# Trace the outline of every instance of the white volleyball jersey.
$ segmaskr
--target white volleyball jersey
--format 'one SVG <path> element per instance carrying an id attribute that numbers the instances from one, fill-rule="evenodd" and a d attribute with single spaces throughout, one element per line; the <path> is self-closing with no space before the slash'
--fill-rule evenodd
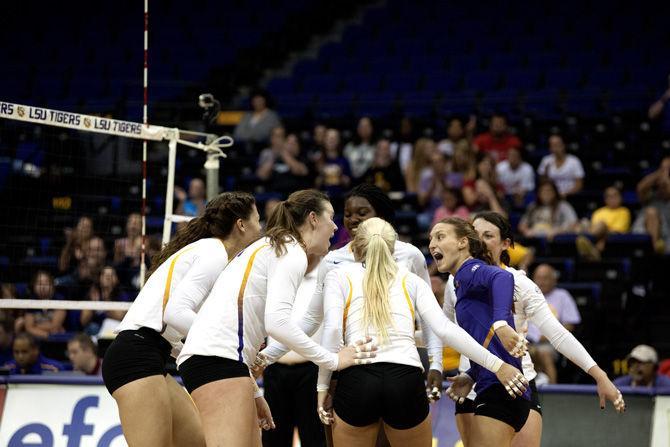
<path id="1" fill-rule="evenodd" d="M 181 347 L 181 341 L 186 335 L 194 317 L 219 275 L 228 264 L 228 255 L 222 240 L 215 238 L 205 238 L 189 244 L 171 256 L 156 269 L 143 287 L 124 318 L 116 329 L 117 333 L 124 330 L 136 330 L 142 327 L 150 328 L 162 333 L 163 337 L 175 348 Z"/>
<path id="2" fill-rule="evenodd" d="M 320 263 L 318 267 L 316 290 L 308 306 L 299 323 L 301 329 L 308 334 L 314 334 L 320 326 L 323 320 L 324 312 L 323 308 L 325 287 L 325 279 L 329 272 L 339 267 L 350 264 L 355 263 L 354 255 L 351 249 L 351 242 L 344 246 L 328 253 Z M 419 249 L 411 244 L 396 240 L 393 256 L 399 267 L 404 268 L 418 276 L 430 285 L 430 279 L 424 255 Z M 430 359 L 441 357 L 442 347 L 433 334 L 426 332 L 424 335 Z M 276 360 L 287 352 L 286 347 L 276 343 L 271 343 L 263 352 L 271 362 Z M 439 369 L 439 363 L 431 364 L 431 368 Z"/>
<path id="3" fill-rule="evenodd" d="M 325 279 L 329 272 L 339 267 L 350 264 L 355 263 L 354 255 L 351 249 L 351 242 L 336 250 L 329 252 L 321 262 L 318 268 L 316 290 L 308 308 L 306 318 L 322 321 L 324 315 L 323 310 Z M 411 244 L 396 240 L 393 256 L 399 268 L 404 268 L 420 277 L 428 284 L 430 284 L 430 276 L 427 269 L 425 258 L 419 249 Z"/>
<path id="4" fill-rule="evenodd" d="M 448 320 L 441 311 L 430 286 L 418 276 L 410 272 L 405 268 L 400 268 L 389 288 L 389 306 L 392 324 L 388 329 L 388 340 L 384 342 L 374 328 L 364 326 L 363 317 L 365 298 L 363 288 L 365 269 L 361 263 L 351 263 L 331 271 L 326 278 L 324 329 L 322 343 L 329 350 L 337 352 L 342 345 L 351 345 L 356 341 L 370 335 L 378 344 L 379 348 L 371 363 L 386 362 L 414 366 L 423 369 L 416 347 L 414 335 L 415 319 L 420 316 L 442 342 L 470 355 L 480 364 L 488 369 L 497 369 L 503 362 L 487 351 L 463 330 Z M 327 387 L 330 376 L 323 368 L 320 372 L 319 389 Z"/>
<path id="5" fill-rule="evenodd" d="M 337 369 L 337 355 L 326 350 L 312 340 L 298 328 L 290 317 L 297 290 L 305 274 L 307 266 L 307 257 L 301 246 L 293 240 L 287 243 L 285 252 L 278 257 L 268 238 L 263 238 L 249 246 L 232 260 L 216 281 L 208 298 L 200 310 L 192 326 L 185 344 L 177 360 L 178 366 L 193 355 L 214 356 L 241 361 L 248 365 L 252 364 L 261 345 L 268 334 L 311 361 L 333 370 Z"/>

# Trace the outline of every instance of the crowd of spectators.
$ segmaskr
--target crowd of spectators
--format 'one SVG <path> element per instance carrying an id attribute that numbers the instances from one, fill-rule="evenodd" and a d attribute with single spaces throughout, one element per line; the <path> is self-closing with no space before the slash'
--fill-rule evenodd
<path id="1" fill-rule="evenodd" d="M 657 254 L 670 253 L 670 156 L 663 159 L 657 169 L 642 178 L 637 187 L 639 211 L 625 207 L 620 186 L 612 185 L 603 190 L 603 206 L 591 213 L 579 212 L 573 202 L 587 185 L 584 165 L 576 153 L 570 153 L 561 129 L 554 129 L 532 158 L 502 114 L 490 116 L 484 129 L 475 117 L 449 119 L 437 138 L 427 132 L 419 134 L 410 118 L 402 118 L 396 131 L 379 131 L 370 117 L 362 116 L 351 129 L 334 128 L 318 122 L 311 130 L 285 128 L 263 94 L 255 94 L 252 100 L 252 112 L 246 113 L 234 132 L 239 150 L 256 162 L 251 168 L 257 193 L 266 193 L 264 219 L 281 198 L 298 189 L 314 187 L 323 190 L 336 200 L 353 186 L 364 182 L 374 184 L 387 193 L 401 194 L 411 204 L 416 220 L 416 234 L 425 233 L 436 221 L 453 216 L 467 219 L 479 212 L 489 210 L 508 216 L 522 238 L 552 240 L 561 235 L 575 235 L 576 251 L 586 261 L 600 261 L 610 235 L 629 233 L 648 234 Z M 140 215 L 134 212 L 127 217 L 124 234 L 111 241 L 96 232 L 94 218 L 82 215 L 73 227 L 65 229 L 57 270 L 37 270 L 28 288 L 28 297 L 43 300 L 132 301 L 138 291 L 142 244 Z M 39 342 L 60 334 L 77 334 L 68 344 L 67 355 L 74 369 L 88 373 L 99 370 L 95 344 L 86 337 L 103 335 L 125 315 L 120 311 L 72 311 L 46 309 L 25 311 L 0 311 L 0 362 L 19 372 L 64 368 L 40 355 Z M 557 286 L 560 273 L 544 263 L 530 272 L 562 324 L 571 329 L 581 323 L 580 313 L 570 292 Z M 191 177 L 175 189 L 177 213 L 193 217 L 201 213 L 206 203 L 206 188 L 202 178 Z M 547 382 L 557 382 L 556 353 L 533 327 L 528 327 L 528 338 L 535 344 L 533 355 Z M 518 242 L 510 251 L 512 265 L 526 270 L 533 262 L 533 250 Z M 147 244 L 147 262 L 160 246 L 150 237 Z M 2 297 L 18 296 L 12 284 L 2 284 Z M 341 234 L 336 243 L 345 242 Z"/>

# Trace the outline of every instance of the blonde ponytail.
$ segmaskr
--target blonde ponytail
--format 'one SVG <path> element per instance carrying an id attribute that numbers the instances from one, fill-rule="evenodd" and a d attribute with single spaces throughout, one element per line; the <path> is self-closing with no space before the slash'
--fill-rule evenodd
<path id="1" fill-rule="evenodd" d="M 352 249 L 357 260 L 364 262 L 365 270 L 363 281 L 364 300 L 363 317 L 363 324 L 366 330 L 371 327 L 375 329 L 383 342 L 389 341 L 388 328 L 393 325 L 390 309 L 389 290 L 398 270 L 393 254 L 397 235 L 390 223 L 378 218 L 371 218 L 360 224 L 352 244 Z"/>

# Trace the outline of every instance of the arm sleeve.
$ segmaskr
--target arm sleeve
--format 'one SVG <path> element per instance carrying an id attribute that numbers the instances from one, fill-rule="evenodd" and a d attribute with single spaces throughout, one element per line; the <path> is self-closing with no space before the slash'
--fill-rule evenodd
<path id="1" fill-rule="evenodd" d="M 307 266 L 307 258 L 301 248 L 293 245 L 287 247 L 287 253 L 277 259 L 270 267 L 268 275 L 265 317 L 265 326 L 268 334 L 297 353 L 320 366 L 333 370 L 337 369 L 338 359 L 337 355 L 328 351 L 309 338 L 291 319 L 293 304 L 298 287 L 304 276 Z"/>
<path id="2" fill-rule="evenodd" d="M 324 325 L 322 337 L 322 343 L 323 347 L 331 352 L 337 352 L 343 346 L 343 323 L 344 301 L 346 293 L 341 282 L 336 272 L 332 272 L 327 275 L 326 281 L 328 286 L 324 298 Z M 320 366 L 317 385 L 317 391 L 328 390 L 332 372 L 326 368 Z"/>
<path id="3" fill-rule="evenodd" d="M 500 321 L 511 321 L 512 316 L 514 285 L 514 278 L 512 274 L 500 268 L 491 266 L 482 266 L 479 270 L 482 283 L 487 284 L 491 292 L 493 316 L 493 322 Z"/>
<path id="4" fill-rule="evenodd" d="M 417 310 L 423 319 L 442 341 L 445 345 L 449 345 L 474 362 L 495 373 L 502 366 L 503 361 L 485 349 L 470 336 L 467 332 L 450 321 L 446 317 L 440 309 L 434 297 L 431 289 L 425 283 L 418 281 L 415 286 Z"/>
<path id="5" fill-rule="evenodd" d="M 195 318 L 197 309 L 210 292 L 216 280 L 227 264 L 227 260 L 224 256 L 206 257 L 201 254 L 195 258 L 190 268 L 171 294 L 164 312 L 164 321 L 185 336 L 188 332 Z"/>
<path id="6" fill-rule="evenodd" d="M 443 310 L 447 318 L 452 322 L 457 323 L 455 311 L 456 298 L 453 275 L 450 275 L 445 286 L 444 299 Z"/>
<path id="7" fill-rule="evenodd" d="M 532 322 L 538 327 L 540 331 L 559 352 L 584 371 L 588 372 L 596 363 L 580 342 L 556 319 L 545 300 L 535 311 L 530 317 Z"/>
<path id="8" fill-rule="evenodd" d="M 433 369 L 442 372 L 443 368 L 442 359 L 442 355 L 443 347 L 440 339 L 436 335 L 425 323 L 423 319 L 419 319 L 419 324 L 422 330 L 426 344 L 427 352 L 430 364 L 429 369 Z M 412 272 L 424 281 L 427 285 L 431 285 L 430 275 L 428 271 L 425 258 L 419 249 L 413 246 L 415 252 L 413 258 L 412 267 Z"/>
<path id="9" fill-rule="evenodd" d="M 323 259 L 318 267 L 316 288 L 308 306 L 297 324 L 301 331 L 311 337 L 319 328 L 323 320 L 324 292 L 325 277 L 330 269 L 328 263 Z M 269 364 L 273 363 L 291 350 L 288 347 L 281 343 L 273 339 L 262 352 L 265 356 Z"/>

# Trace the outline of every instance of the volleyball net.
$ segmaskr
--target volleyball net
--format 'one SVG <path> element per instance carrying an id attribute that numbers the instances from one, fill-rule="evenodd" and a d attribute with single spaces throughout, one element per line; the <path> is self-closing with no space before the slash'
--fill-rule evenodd
<path id="1" fill-rule="evenodd" d="M 190 220 L 194 216 L 178 213 L 175 189 L 183 200 L 190 178 L 207 178 L 207 192 L 210 197 L 218 192 L 219 158 L 225 157 L 224 149 L 233 143 L 231 137 L 120 120 L 107 116 L 88 115 L 0 101 L 0 199 L 4 217 L 0 222 L 0 280 L 3 285 L 0 309 L 85 309 L 99 311 L 126 310 L 142 284 L 141 255 L 148 259 L 168 241 L 177 224 Z M 115 294 L 101 293 L 101 282 L 117 284 Z M 147 141 L 147 165 L 143 170 L 142 142 Z M 43 286 L 49 291 L 37 293 L 36 288 Z M 190 148 L 187 157 L 180 148 Z M 40 298 L 37 303 L 24 298 Z"/>

